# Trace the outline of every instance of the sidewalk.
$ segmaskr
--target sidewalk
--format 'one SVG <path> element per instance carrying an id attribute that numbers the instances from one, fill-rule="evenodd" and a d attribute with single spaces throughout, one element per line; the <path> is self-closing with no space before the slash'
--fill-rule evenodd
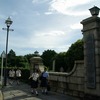
<path id="1" fill-rule="evenodd" d="M 2 89 L 4 100 L 79 100 L 79 99 L 72 97 L 62 94 L 60 94 L 53 92 L 50 91 L 48 95 L 44 94 L 41 93 L 39 89 L 39 94 L 37 97 L 35 94 L 31 94 L 30 90 L 31 92 L 31 90 L 30 86 L 24 83 L 22 83 L 19 85 L 18 86 L 15 82 L 13 85 L 8 85 Z M 0 100 L 2 100 L 1 98 Z"/>

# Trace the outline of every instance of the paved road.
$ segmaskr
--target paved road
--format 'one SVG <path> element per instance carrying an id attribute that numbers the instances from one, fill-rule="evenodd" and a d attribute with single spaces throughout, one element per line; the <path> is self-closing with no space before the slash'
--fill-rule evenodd
<path id="1" fill-rule="evenodd" d="M 49 92 L 49 94 L 48 95 L 44 94 L 46 95 L 42 94 L 41 93 L 41 92 L 38 93 L 40 94 L 37 96 L 35 94 L 31 94 L 30 90 L 31 90 L 29 85 L 28 85 L 24 83 L 20 83 L 22 84 L 18 85 L 15 83 L 12 85 L 7 85 L 7 86 L 3 88 L 3 94 L 4 100 L 79 100 L 79 99 L 68 96 L 63 94 L 59 94 L 54 92 Z M 41 90 L 39 88 L 39 91 Z"/>

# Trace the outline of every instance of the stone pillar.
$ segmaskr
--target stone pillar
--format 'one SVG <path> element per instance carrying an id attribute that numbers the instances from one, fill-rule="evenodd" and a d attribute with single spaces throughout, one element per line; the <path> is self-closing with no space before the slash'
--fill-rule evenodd
<path id="1" fill-rule="evenodd" d="M 36 50 L 34 53 L 34 55 L 31 59 L 30 57 L 30 62 L 31 66 L 30 69 L 30 73 L 33 73 L 33 70 L 36 69 L 37 69 L 42 72 L 44 70 L 44 66 L 42 60 L 42 59 Z"/>
<path id="2" fill-rule="evenodd" d="M 53 69 L 52 69 L 54 73 L 55 71 L 55 60 L 53 60 Z"/>
<path id="3" fill-rule="evenodd" d="M 100 96 L 100 18 L 98 17 L 99 11 L 100 9 L 98 7 L 94 6 L 93 8 L 89 9 L 92 15 L 92 17 L 90 17 L 82 21 L 81 24 L 83 24 L 83 31 L 82 29 L 83 34 L 84 48 L 84 59 L 85 75 L 85 90 L 84 90 L 86 94 L 94 95 L 99 96 Z"/>

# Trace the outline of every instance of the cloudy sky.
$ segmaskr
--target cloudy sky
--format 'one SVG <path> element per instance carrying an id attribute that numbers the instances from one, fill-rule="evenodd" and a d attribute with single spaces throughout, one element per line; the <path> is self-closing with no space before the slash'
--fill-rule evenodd
<path id="1" fill-rule="evenodd" d="M 7 33 L 6 30 L 2 30 L 2 28 L 6 28 L 5 21 L 9 16 L 11 18 L 13 22 L 10 28 L 15 30 L 13 32 L 11 31 L 9 32 L 8 53 L 10 49 L 13 49 L 16 53 L 16 55 L 22 55 L 31 54 L 35 52 L 37 50 L 41 55 L 44 50 L 52 49 L 50 50 L 55 50 L 57 53 L 62 52 L 66 52 L 70 46 L 70 45 L 83 37 L 82 34 L 81 29 L 82 31 L 82 26 L 80 23 L 83 19 L 87 19 L 86 18 L 91 16 L 89 9 L 93 7 L 94 5 L 100 7 L 100 1 L 98 0 L 0 0 L 0 53 L 2 53 L 3 49 L 5 52 L 6 46 L 6 37 Z"/>

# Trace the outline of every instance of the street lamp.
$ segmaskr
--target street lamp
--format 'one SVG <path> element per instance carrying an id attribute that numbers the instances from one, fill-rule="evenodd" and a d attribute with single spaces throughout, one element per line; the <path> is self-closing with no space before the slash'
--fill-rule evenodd
<path id="1" fill-rule="evenodd" d="M 92 16 L 98 16 L 99 14 L 99 12 L 100 8 L 99 8 L 95 6 L 93 7 L 90 9 L 89 9 Z"/>
<path id="2" fill-rule="evenodd" d="M 7 30 L 7 34 L 6 43 L 6 65 L 4 69 L 4 86 L 6 86 L 7 80 L 7 69 L 6 71 L 7 65 L 7 56 L 8 44 L 8 39 L 9 31 L 13 31 L 13 29 L 9 29 L 10 26 L 13 22 L 9 16 L 8 18 L 5 22 L 5 23 L 7 26 L 7 28 L 2 28 L 3 30 Z"/>

